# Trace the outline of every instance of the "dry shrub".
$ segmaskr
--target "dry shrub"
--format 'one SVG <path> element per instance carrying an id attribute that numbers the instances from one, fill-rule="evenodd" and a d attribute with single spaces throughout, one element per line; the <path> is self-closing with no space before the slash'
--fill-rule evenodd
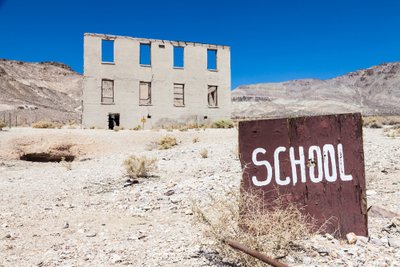
<path id="1" fill-rule="evenodd" d="M 139 125 L 136 126 L 130 130 L 137 131 L 141 130 L 142 127 Z"/>
<path id="2" fill-rule="evenodd" d="M 177 141 L 175 137 L 167 136 L 163 137 L 158 141 L 158 148 L 163 150 L 172 148 L 172 147 L 177 145 Z"/>
<path id="3" fill-rule="evenodd" d="M 154 170 L 155 170 L 156 166 L 155 164 L 156 160 L 154 159 L 149 159 L 143 156 L 138 156 L 132 155 L 125 160 L 124 163 L 125 168 L 130 178 L 135 179 L 139 177 L 149 177 L 149 173 Z"/>
<path id="4" fill-rule="evenodd" d="M 198 143 L 199 141 L 199 137 L 194 137 L 192 140 L 193 143 Z"/>
<path id="5" fill-rule="evenodd" d="M 392 138 L 400 137 L 400 127 L 394 127 L 390 129 L 385 129 L 386 131 L 385 130 L 385 135 Z"/>
<path id="6" fill-rule="evenodd" d="M 3 122 L 0 121 L 0 131 L 3 131 L 1 130 L 7 126 L 4 122 Z"/>
<path id="7" fill-rule="evenodd" d="M 216 121 L 211 124 L 211 128 L 232 128 L 234 127 L 234 123 L 230 120 L 220 120 Z"/>
<path id="8" fill-rule="evenodd" d="M 385 125 L 400 125 L 400 116 L 367 116 L 363 117 L 363 125 L 364 127 L 377 128 L 382 128 L 384 124 Z"/>
<path id="9" fill-rule="evenodd" d="M 208 158 L 208 150 L 204 148 L 204 150 L 203 148 L 200 152 L 201 157 L 204 158 Z"/>
<path id="10" fill-rule="evenodd" d="M 302 209 L 293 203 L 288 203 L 284 196 L 279 196 L 271 203 L 264 204 L 259 200 L 260 196 L 254 193 L 243 193 L 239 198 L 238 194 L 230 192 L 225 196 L 218 199 L 212 199 L 213 204 L 206 209 L 200 209 L 197 205 L 192 206 L 197 218 L 205 227 L 205 235 L 213 241 L 212 246 L 223 258 L 228 259 L 233 263 L 251 267 L 265 266 L 263 263 L 251 256 L 233 249 L 223 241 L 229 239 L 234 240 L 248 247 L 271 257 L 275 257 L 289 254 L 296 249 L 292 242 L 306 239 L 312 236 L 312 230 L 315 224 L 312 218 L 303 214 Z M 241 209 L 247 211 L 245 216 L 240 213 Z"/>
<path id="11" fill-rule="evenodd" d="M 50 129 L 56 128 L 60 128 L 60 125 L 54 122 L 46 121 L 37 121 L 39 122 L 32 123 L 32 128 L 48 129 L 52 128 Z"/>

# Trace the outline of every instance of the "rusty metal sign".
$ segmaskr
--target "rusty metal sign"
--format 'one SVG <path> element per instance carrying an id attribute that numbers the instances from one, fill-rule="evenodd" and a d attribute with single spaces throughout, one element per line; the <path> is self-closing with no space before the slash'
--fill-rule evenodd
<path id="1" fill-rule="evenodd" d="M 239 121 L 239 151 L 243 172 L 242 191 L 262 192 L 263 202 L 272 202 L 278 194 L 285 195 L 288 200 L 299 205 L 304 208 L 304 212 L 314 217 L 318 226 L 324 225 L 325 231 L 342 238 L 349 232 L 364 236 L 368 236 L 367 219 L 367 211 L 362 132 L 362 124 L 361 113 L 347 114 L 250 121 Z"/>

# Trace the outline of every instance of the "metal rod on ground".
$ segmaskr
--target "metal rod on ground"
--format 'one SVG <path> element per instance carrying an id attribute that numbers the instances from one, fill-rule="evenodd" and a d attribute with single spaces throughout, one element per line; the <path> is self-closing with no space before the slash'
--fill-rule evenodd
<path id="1" fill-rule="evenodd" d="M 272 265 L 270 266 L 279 267 L 288 267 L 288 266 L 273 259 L 255 250 L 249 248 L 233 240 L 231 240 L 227 239 L 229 240 L 224 240 L 224 242 L 233 248 L 241 251 L 262 261 L 265 263 Z"/>

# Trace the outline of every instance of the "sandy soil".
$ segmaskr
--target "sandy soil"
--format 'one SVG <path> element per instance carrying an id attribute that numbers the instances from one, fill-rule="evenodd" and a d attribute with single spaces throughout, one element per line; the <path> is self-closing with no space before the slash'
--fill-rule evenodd
<path id="1" fill-rule="evenodd" d="M 233 266 L 220 261 L 217 255 L 201 246 L 204 237 L 194 219 L 191 208 L 193 202 L 206 205 L 210 194 L 218 194 L 228 188 L 235 189 L 239 186 L 241 175 L 240 163 L 237 157 L 237 129 L 212 129 L 182 132 L 150 131 L 120 131 L 65 129 L 44 129 L 18 128 L 0 132 L 0 266 L 172 266 Z M 318 236 L 309 242 L 317 253 L 313 256 L 306 253 L 301 257 L 286 257 L 283 261 L 296 266 L 400 266 L 400 224 L 386 231 L 385 228 L 393 219 L 375 215 L 369 217 L 370 240 L 364 244 L 349 245 L 323 236 Z M 364 129 L 365 158 L 368 187 L 368 205 L 378 205 L 400 213 L 400 139 L 385 137 L 381 129 Z M 35 163 L 18 160 L 18 151 L 35 151 L 51 144 L 69 143 L 76 144 L 70 149 L 79 156 L 71 165 L 67 163 Z M 122 162 L 131 154 L 144 155 L 157 159 L 158 168 L 153 177 L 139 180 L 139 184 L 123 187 L 127 178 Z M 166 135 L 174 136 L 179 140 L 179 145 L 169 150 L 148 150 L 148 144 Z M 204 148 L 208 150 L 208 158 L 202 158 L 199 153 Z M 329 253 L 320 253 L 319 248 L 330 249 Z M 199 142 L 193 143 L 195 137 L 199 138 Z"/>

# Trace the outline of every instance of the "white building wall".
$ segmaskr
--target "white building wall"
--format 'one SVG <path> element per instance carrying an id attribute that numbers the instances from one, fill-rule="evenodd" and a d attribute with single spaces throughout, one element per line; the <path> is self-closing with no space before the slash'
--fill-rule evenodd
<path id="1" fill-rule="evenodd" d="M 84 62 L 83 123 L 84 127 L 108 128 L 108 113 L 120 113 L 120 126 L 126 128 L 132 128 L 138 125 L 142 125 L 141 118 L 146 118 L 145 128 L 171 124 L 196 122 L 203 123 L 209 123 L 215 120 L 230 118 L 231 113 L 230 66 L 230 48 L 226 46 L 209 45 L 196 43 L 178 42 L 105 35 L 93 34 L 84 34 Z M 102 79 L 114 80 L 114 104 L 101 104 L 101 83 Z M 114 39 L 114 64 L 102 63 L 101 45 L 102 39 Z M 151 90 L 152 102 L 151 106 L 139 106 L 139 85 L 140 81 L 151 82 Z M 185 101 L 185 107 L 175 107 L 173 103 L 173 83 L 185 83 L 184 95 Z M 139 62 L 140 54 L 140 43 L 151 43 L 151 66 L 140 66 Z M 184 69 L 173 68 L 173 45 L 184 46 Z M 218 108 L 210 108 L 207 101 L 208 85 L 218 85 Z M 217 49 L 217 71 L 207 70 L 207 48 Z M 159 48 L 160 44 L 165 45 L 165 48 Z"/>

